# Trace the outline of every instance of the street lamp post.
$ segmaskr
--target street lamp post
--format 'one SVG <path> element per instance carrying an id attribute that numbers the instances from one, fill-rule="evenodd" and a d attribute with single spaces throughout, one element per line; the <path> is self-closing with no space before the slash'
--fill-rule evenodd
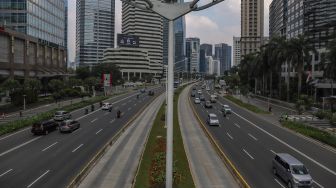
<path id="1" fill-rule="evenodd" d="M 24 93 L 23 98 L 23 109 L 25 112 L 26 108 L 26 95 Z"/>
<path id="2" fill-rule="evenodd" d="M 173 98 L 174 90 L 173 86 L 174 82 L 174 20 L 175 20 L 193 11 L 198 11 L 206 9 L 225 0 L 213 0 L 209 3 L 205 5 L 198 7 L 197 4 L 200 0 L 195 0 L 191 2 L 178 3 L 176 0 L 165 0 L 165 2 L 154 0 L 143 0 L 146 4 L 141 4 L 131 0 L 120 0 L 123 2 L 140 9 L 154 12 L 169 20 L 168 53 L 168 57 L 167 90 L 167 120 L 167 139 L 166 162 L 166 188 L 172 188 L 173 179 L 172 178 L 172 170 L 173 162 L 172 164 L 173 154 Z"/>

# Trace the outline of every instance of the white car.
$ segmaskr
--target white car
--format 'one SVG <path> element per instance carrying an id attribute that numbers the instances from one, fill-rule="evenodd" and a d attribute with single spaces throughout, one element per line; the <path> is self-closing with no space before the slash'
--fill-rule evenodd
<path id="1" fill-rule="evenodd" d="M 198 93 L 199 95 L 203 93 L 202 92 L 201 90 L 198 90 Z"/>
<path id="2" fill-rule="evenodd" d="M 206 89 L 206 91 L 210 91 L 210 87 L 207 86 Z"/>
<path id="3" fill-rule="evenodd" d="M 211 126 L 219 126 L 219 124 L 220 126 L 219 121 L 216 114 L 210 113 L 208 116 L 207 120 L 207 124 Z"/>
<path id="4" fill-rule="evenodd" d="M 103 103 L 102 108 L 102 110 L 112 110 L 112 104 L 108 103 Z"/>
<path id="5" fill-rule="evenodd" d="M 200 104 L 201 102 L 199 98 L 195 98 L 194 103 L 196 104 Z"/>
<path id="6" fill-rule="evenodd" d="M 222 107 L 222 111 L 226 114 L 231 114 L 232 112 L 231 107 L 230 109 L 229 105 L 223 105 Z"/>

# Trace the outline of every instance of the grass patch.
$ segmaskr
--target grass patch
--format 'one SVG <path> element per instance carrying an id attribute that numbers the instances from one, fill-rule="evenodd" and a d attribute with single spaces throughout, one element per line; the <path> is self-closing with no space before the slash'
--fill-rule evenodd
<path id="1" fill-rule="evenodd" d="M 271 114 L 267 111 L 265 111 L 253 105 L 246 103 L 245 103 L 238 99 L 232 96 L 228 95 L 226 96 L 225 97 L 225 98 L 244 108 L 251 111 L 255 113 L 262 114 Z"/>
<path id="2" fill-rule="evenodd" d="M 329 133 L 318 129 L 304 124 L 299 122 L 286 121 L 282 121 L 284 122 L 281 122 L 282 126 L 283 126 L 292 130 L 299 133 L 312 138 L 320 141 L 324 143 L 333 147 L 336 147 L 336 137 Z"/>
<path id="3" fill-rule="evenodd" d="M 165 124 L 165 104 L 160 109 L 157 116 L 155 120 L 149 136 L 140 166 L 138 174 L 136 178 L 135 188 L 165 188 L 165 184 L 166 156 L 166 129 L 164 128 Z M 180 89 L 175 90 L 174 99 L 174 116 L 173 123 L 174 121 L 173 134 L 174 138 L 173 149 L 173 177 L 174 181 L 173 186 L 175 188 L 184 188 L 186 187 L 191 188 L 195 187 L 191 174 L 186 154 L 184 150 L 183 142 L 181 134 L 180 127 L 178 121 L 177 103 L 179 95 L 183 88 L 178 88 Z"/>
<path id="4" fill-rule="evenodd" d="M 41 113 L 37 115 L 24 119 L 17 120 L 0 125 L 0 135 L 1 135 L 13 132 L 25 127 L 31 126 L 32 124 L 45 120 L 51 119 L 56 111 L 59 110 L 73 111 L 90 105 L 108 99 L 109 97 L 102 96 L 98 96 L 90 99 L 62 107 L 63 108 L 56 109 Z"/>

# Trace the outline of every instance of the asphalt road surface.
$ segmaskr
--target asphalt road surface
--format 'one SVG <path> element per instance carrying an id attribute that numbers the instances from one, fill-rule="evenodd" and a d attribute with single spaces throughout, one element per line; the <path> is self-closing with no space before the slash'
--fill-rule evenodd
<path id="1" fill-rule="evenodd" d="M 116 97 L 111 100 L 113 107 L 112 112 L 100 110 L 96 104 L 96 111 L 92 112 L 85 116 L 83 108 L 73 112 L 72 117 L 80 122 L 81 128 L 69 134 L 62 134 L 57 131 L 52 132 L 44 136 L 35 136 L 30 133 L 30 127 L 12 134 L 0 137 L 0 188 L 37 187 L 44 187 L 53 188 L 66 187 L 72 179 L 82 168 L 97 152 L 104 145 L 144 106 L 149 104 L 154 98 L 146 93 L 141 95 L 139 99 L 135 96 L 139 93 L 132 92 L 132 93 Z M 119 108 L 122 113 L 122 118 L 116 119 L 116 112 Z M 155 96 L 163 92 L 163 88 L 155 88 Z"/>
<path id="2" fill-rule="evenodd" d="M 214 127 L 206 126 L 225 152 L 251 187 L 259 188 L 280 187 L 285 187 L 286 183 L 272 174 L 272 159 L 276 153 L 289 153 L 305 164 L 313 178 L 314 182 L 314 187 L 321 187 L 330 188 L 335 187 L 336 181 L 336 152 L 320 145 L 283 128 L 264 120 L 257 115 L 251 113 L 237 106 L 223 98 L 219 97 L 216 104 L 215 102 L 212 109 L 208 109 L 204 108 L 204 103 L 200 104 L 194 105 L 199 115 L 205 122 L 208 114 L 213 113 L 218 115 L 221 127 Z M 232 109 L 233 113 L 224 117 L 220 110 L 222 104 L 229 104 Z M 210 100 L 210 94 L 214 91 L 208 91 L 203 90 L 206 99 Z M 198 87 L 197 90 L 202 88 Z"/>

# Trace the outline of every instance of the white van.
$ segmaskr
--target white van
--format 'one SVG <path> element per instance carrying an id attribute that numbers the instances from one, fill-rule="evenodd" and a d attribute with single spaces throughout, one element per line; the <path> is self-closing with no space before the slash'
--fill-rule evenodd
<path id="1" fill-rule="evenodd" d="M 211 103 L 216 103 L 216 100 L 217 96 L 215 95 L 211 95 L 210 98 Z"/>

